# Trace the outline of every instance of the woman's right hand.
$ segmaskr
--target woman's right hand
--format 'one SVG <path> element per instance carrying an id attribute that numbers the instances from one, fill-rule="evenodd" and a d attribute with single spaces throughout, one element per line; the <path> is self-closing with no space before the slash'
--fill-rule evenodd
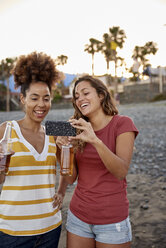
<path id="1" fill-rule="evenodd" d="M 71 143 L 68 141 L 68 137 L 66 136 L 57 136 L 56 138 L 56 142 L 57 146 L 61 149 L 63 145 L 68 145 Z"/>

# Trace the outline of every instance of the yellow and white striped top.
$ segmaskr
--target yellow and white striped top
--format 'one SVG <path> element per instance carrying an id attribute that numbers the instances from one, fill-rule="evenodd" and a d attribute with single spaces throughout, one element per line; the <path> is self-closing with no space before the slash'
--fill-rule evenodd
<path id="1" fill-rule="evenodd" d="M 57 208 L 53 208 L 52 204 L 55 191 L 56 163 L 56 146 L 53 137 L 45 135 L 45 144 L 42 153 L 39 154 L 34 148 L 23 136 L 17 122 L 12 120 L 12 147 L 15 153 L 11 158 L 9 172 L 3 185 L 0 197 L 0 231 L 1 231 L 10 235 L 18 236 L 27 235 L 27 236 L 41 234 L 54 229 L 62 223 L 61 212 Z"/>

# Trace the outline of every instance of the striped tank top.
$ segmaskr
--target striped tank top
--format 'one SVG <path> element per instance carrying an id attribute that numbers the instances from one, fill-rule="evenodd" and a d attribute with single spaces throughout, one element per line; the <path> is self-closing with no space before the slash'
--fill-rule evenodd
<path id="1" fill-rule="evenodd" d="M 57 208 L 53 208 L 52 204 L 55 191 L 56 165 L 56 146 L 53 137 L 45 135 L 45 144 L 42 153 L 39 154 L 29 142 L 24 139 L 18 124 L 16 121 L 12 121 L 12 149 L 16 152 L 11 158 L 8 174 L 3 185 L 0 197 L 0 231 L 10 235 L 19 236 L 28 236 L 41 234 L 52 230 L 59 226 L 62 222 L 61 213 Z"/>

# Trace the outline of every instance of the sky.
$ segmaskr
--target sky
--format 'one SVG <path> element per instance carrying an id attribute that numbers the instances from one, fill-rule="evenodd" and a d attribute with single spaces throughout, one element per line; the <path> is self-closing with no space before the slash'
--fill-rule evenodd
<path id="1" fill-rule="evenodd" d="M 102 41 L 103 34 L 109 32 L 109 27 L 118 26 L 125 31 L 127 38 L 122 49 L 119 52 L 119 56 L 124 57 L 128 68 L 132 65 L 133 61 L 131 58 L 133 50 L 135 46 L 143 46 L 146 42 L 151 41 L 157 43 L 158 51 L 155 56 L 148 57 L 153 67 L 160 66 L 166 66 L 166 0 L 0 0 L 0 28 L 1 32 L 0 39 L 0 60 L 8 57 L 12 57 L 30 53 L 34 51 L 42 52 L 46 53 L 54 58 L 62 54 L 68 56 L 68 61 L 66 65 L 57 68 L 66 73 L 91 73 L 91 55 L 84 51 L 85 45 L 89 43 L 89 38 L 95 38 Z M 103 54 L 95 54 L 95 63 L 94 70 L 96 75 L 102 75 L 106 73 L 106 63 Z M 114 66 L 110 62 L 110 73 L 114 73 Z"/>

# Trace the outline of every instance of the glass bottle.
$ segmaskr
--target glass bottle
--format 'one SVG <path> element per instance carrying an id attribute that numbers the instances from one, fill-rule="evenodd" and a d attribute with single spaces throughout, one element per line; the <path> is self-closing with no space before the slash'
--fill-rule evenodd
<path id="1" fill-rule="evenodd" d="M 73 172 L 73 166 L 74 152 L 73 147 L 71 144 L 69 145 L 62 146 L 61 153 L 61 157 L 60 170 L 60 174 L 64 176 L 66 175 L 68 176 L 72 176 Z"/>
<path id="2" fill-rule="evenodd" d="M 8 173 L 9 168 L 10 160 L 12 153 L 12 145 L 11 134 L 12 126 L 11 122 L 7 122 L 6 127 L 3 138 L 1 139 L 0 144 L 1 148 L 0 153 L 0 171 L 4 171 L 5 169 L 5 173 Z"/>

